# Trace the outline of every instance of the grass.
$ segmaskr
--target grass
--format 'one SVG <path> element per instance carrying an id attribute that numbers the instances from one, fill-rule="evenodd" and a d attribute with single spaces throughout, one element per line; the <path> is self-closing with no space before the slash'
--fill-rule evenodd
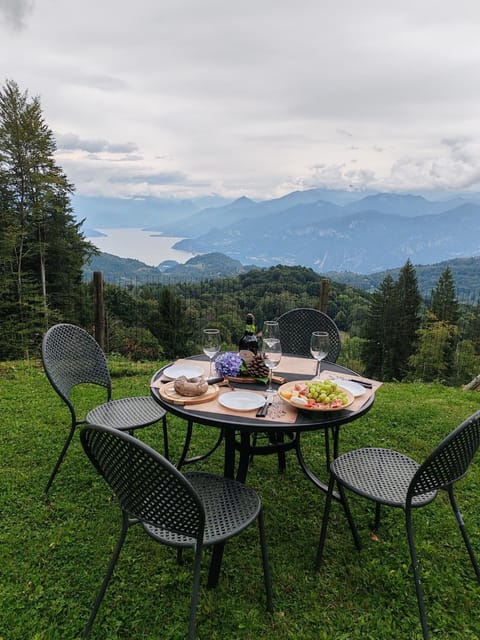
<path id="1" fill-rule="evenodd" d="M 197 621 L 198 640 L 350 640 L 418 640 L 421 635 L 402 512 L 385 508 L 378 542 L 369 537 L 374 505 L 353 496 L 350 503 L 365 547 L 357 553 L 340 506 L 333 506 L 322 571 L 317 575 L 312 570 L 325 499 L 301 473 L 293 455 L 287 455 L 287 473 L 279 476 L 274 455 L 255 460 L 247 481 L 263 499 L 275 599 L 275 614 L 266 613 L 257 532 L 254 527 L 227 544 L 219 586 L 212 591 L 205 588 L 209 556 L 205 556 Z M 75 438 L 47 498 L 43 489 L 67 432 L 67 410 L 53 392 L 39 363 L 6 363 L 0 366 L 0 444 L 3 456 L 0 468 L 1 511 L 0 516 L 0 640 L 74 640 L 80 636 L 119 532 L 120 512 L 107 485 L 97 476 Z M 178 566 L 175 551 L 152 542 L 140 528 L 132 528 L 90 637 L 95 640 L 133 640 L 180 639 L 186 636 L 191 580 L 190 555 Z M 414 523 L 432 640 L 474 639 L 480 637 L 480 590 L 445 495 L 441 495 L 432 505 L 415 513 Z M 478 393 L 424 384 L 385 384 L 378 392 L 371 413 L 342 430 L 341 450 L 368 445 L 389 446 L 421 460 L 445 435 L 478 408 Z M 479 455 L 466 478 L 458 484 L 457 496 L 475 549 L 480 557 Z M 147 393 L 152 370 L 149 366 L 114 363 L 114 397 Z M 303 437 L 306 455 L 314 469 L 324 469 L 322 435 L 318 433 Z M 183 422 L 170 416 L 168 423 L 174 457 L 179 453 L 185 431 Z M 195 427 L 195 449 L 205 450 L 217 433 L 211 428 Z M 161 450 L 161 428 L 142 431 L 142 439 Z M 221 473 L 223 453 L 219 450 L 201 467 Z M 97 400 L 94 390 L 87 390 L 85 406 Z"/>

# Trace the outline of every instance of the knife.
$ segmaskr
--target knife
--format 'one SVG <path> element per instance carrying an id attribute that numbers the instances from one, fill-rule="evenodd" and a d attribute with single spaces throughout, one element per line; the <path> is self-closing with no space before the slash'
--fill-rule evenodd
<path id="1" fill-rule="evenodd" d="M 222 382 L 223 382 L 224 378 L 222 375 L 221 377 L 209 378 L 207 380 L 208 385 L 216 384 Z"/>
<path id="2" fill-rule="evenodd" d="M 357 379 L 349 379 L 349 381 L 351 381 L 361 385 L 362 386 L 369 389 L 372 389 L 373 387 L 372 383 L 371 383 Z"/>
<path id="3" fill-rule="evenodd" d="M 273 402 L 268 398 L 266 398 L 265 403 L 257 410 L 256 417 L 264 417 L 267 415 L 269 406 Z"/>

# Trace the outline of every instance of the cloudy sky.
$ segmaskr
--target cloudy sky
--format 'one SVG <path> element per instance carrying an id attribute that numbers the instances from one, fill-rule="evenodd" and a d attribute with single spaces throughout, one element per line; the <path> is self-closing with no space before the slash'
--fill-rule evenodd
<path id="1" fill-rule="evenodd" d="M 237 4 L 226 0 L 97 0 L 0 0 L 0 84 L 10 78 L 31 95 L 40 96 L 44 115 L 57 140 L 59 162 L 81 195 L 189 197 L 213 194 L 235 197 L 269 198 L 316 186 L 334 188 L 370 188 L 393 191 L 430 189 L 480 191 L 480 4 L 479 0 L 245 0 Z"/>

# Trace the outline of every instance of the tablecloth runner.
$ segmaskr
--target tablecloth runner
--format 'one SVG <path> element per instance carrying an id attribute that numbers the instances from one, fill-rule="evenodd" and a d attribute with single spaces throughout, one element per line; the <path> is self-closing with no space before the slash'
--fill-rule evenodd
<path id="1" fill-rule="evenodd" d="M 295 373 L 301 378 L 309 379 L 316 373 L 316 362 L 312 359 L 284 355 L 278 368 L 278 374 L 287 373 Z M 366 382 L 372 385 L 372 389 L 365 389 L 365 393 L 361 396 L 356 398 L 346 411 L 358 411 L 382 383 L 368 378 L 324 370 L 321 374 L 321 379 L 327 379 L 333 377 Z M 283 401 L 276 395 L 274 402 L 269 408 L 267 416 L 261 420 L 268 422 L 280 422 L 293 424 L 297 420 L 298 410 Z M 220 404 L 217 397 L 211 401 L 195 405 L 195 411 L 231 415 L 239 415 L 247 417 L 255 417 L 256 410 L 239 412 L 227 408 Z M 209 362 L 199 360 L 195 360 L 195 365 L 203 367 L 206 376 L 209 372 Z M 159 387 L 166 381 L 164 377 L 152 383 L 152 387 Z M 192 360 L 180 359 L 174 364 L 183 365 L 192 364 Z M 228 386 L 220 388 L 220 394 L 232 391 Z M 251 391 L 264 396 L 264 391 Z M 185 403 L 188 407 L 188 398 Z"/>

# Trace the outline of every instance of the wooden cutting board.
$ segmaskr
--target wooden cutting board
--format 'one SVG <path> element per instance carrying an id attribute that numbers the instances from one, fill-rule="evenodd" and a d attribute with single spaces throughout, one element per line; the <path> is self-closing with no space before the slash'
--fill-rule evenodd
<path id="1" fill-rule="evenodd" d="M 162 398 L 167 402 L 175 404 L 198 404 L 212 400 L 219 394 L 219 387 L 215 384 L 208 386 L 208 390 L 203 394 L 199 396 L 184 396 L 176 392 L 174 388 L 174 380 L 163 385 L 159 388 L 159 392 Z"/>
<path id="2" fill-rule="evenodd" d="M 255 384 L 258 380 L 252 377 L 238 376 L 237 377 L 227 376 L 227 379 L 232 382 L 238 383 L 242 383 Z M 279 384 L 283 384 L 287 381 L 284 377 L 273 375 L 272 378 L 272 382 Z"/>

